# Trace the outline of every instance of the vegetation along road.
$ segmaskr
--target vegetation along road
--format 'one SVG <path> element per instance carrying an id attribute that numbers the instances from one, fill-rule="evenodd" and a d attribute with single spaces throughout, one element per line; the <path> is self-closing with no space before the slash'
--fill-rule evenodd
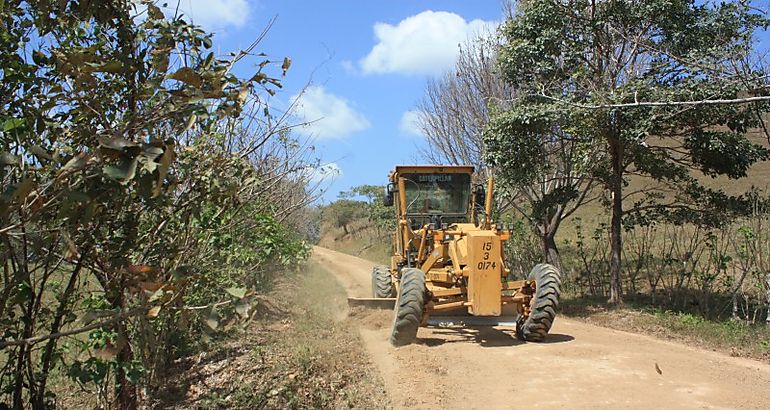
<path id="1" fill-rule="evenodd" d="M 366 312 L 352 311 L 352 315 L 362 315 L 360 332 L 369 353 L 380 372 L 395 406 L 402 408 L 472 408 L 485 409 L 509 407 L 517 400 L 529 397 L 527 407 L 544 408 L 591 408 L 770 409 L 770 396 L 757 394 L 756 386 L 770 386 L 770 366 L 756 361 L 738 358 L 639 335 L 594 326 L 558 317 L 545 343 L 525 343 L 516 339 L 513 328 L 503 327 L 477 328 L 421 328 L 418 333 L 418 343 L 396 349 L 388 343 L 391 315 L 389 311 Z M 316 246 L 312 257 L 333 272 L 351 297 L 369 297 L 370 275 L 374 262 Z"/>

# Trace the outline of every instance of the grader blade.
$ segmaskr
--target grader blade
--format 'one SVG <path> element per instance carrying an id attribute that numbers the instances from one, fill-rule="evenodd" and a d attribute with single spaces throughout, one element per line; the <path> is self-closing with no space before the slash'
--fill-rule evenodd
<path id="1" fill-rule="evenodd" d="M 515 327 L 517 322 L 518 316 L 498 316 L 494 317 L 474 316 L 440 316 L 430 316 L 427 321 L 428 326 L 444 327 L 455 326 L 510 326 Z"/>
<path id="2" fill-rule="evenodd" d="M 362 306 L 367 308 L 392 310 L 395 306 L 396 298 L 358 298 L 348 297 L 348 306 L 352 308 L 353 307 Z"/>

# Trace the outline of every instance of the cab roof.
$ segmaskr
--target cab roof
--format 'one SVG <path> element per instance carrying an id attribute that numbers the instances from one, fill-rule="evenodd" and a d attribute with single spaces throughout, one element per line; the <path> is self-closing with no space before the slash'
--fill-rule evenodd
<path id="1" fill-rule="evenodd" d="M 456 173 L 473 174 L 475 169 L 474 166 L 456 165 L 400 165 L 395 167 L 394 174 L 413 173 Z"/>

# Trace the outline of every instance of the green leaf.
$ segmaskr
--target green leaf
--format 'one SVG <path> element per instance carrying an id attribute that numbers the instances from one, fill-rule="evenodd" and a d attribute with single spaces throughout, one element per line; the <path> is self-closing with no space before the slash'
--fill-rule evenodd
<path id="1" fill-rule="evenodd" d="M 161 299 L 165 294 L 164 288 L 160 288 L 153 292 L 153 293 L 148 300 L 149 304 L 157 301 Z"/>
<path id="2" fill-rule="evenodd" d="M 184 129 L 183 128 L 182 132 L 186 132 L 188 130 L 194 125 L 197 120 L 197 115 L 195 114 L 193 114 L 189 117 Z"/>
<path id="3" fill-rule="evenodd" d="M 232 296 L 236 298 L 241 299 L 245 297 L 247 290 L 246 288 L 238 287 L 232 287 L 225 289 L 225 291 Z"/>
<path id="4" fill-rule="evenodd" d="M 126 148 L 135 147 L 139 146 L 137 144 L 131 141 L 121 137 L 99 137 L 98 139 L 101 146 L 107 148 L 117 151 L 121 151 Z"/>
<path id="5" fill-rule="evenodd" d="M 241 298 L 236 302 L 235 307 L 236 312 L 241 318 L 245 318 L 248 317 L 249 311 L 251 309 L 251 305 L 250 301 L 246 298 Z"/>
<path id="6" fill-rule="evenodd" d="M 138 161 L 136 157 L 132 159 L 124 160 L 118 165 L 108 165 L 103 168 L 103 173 L 110 178 L 116 180 L 125 186 L 129 181 L 134 178 L 136 171 Z"/>
<path id="7" fill-rule="evenodd" d="M 4 132 L 8 132 L 17 128 L 21 127 L 26 124 L 25 123 L 25 119 L 23 118 L 11 118 L 4 121 L 2 128 Z"/>
<path id="8" fill-rule="evenodd" d="M 95 68 L 93 71 L 97 72 L 116 73 L 120 73 L 124 72 L 124 65 L 119 61 L 114 60 L 105 63 Z"/>

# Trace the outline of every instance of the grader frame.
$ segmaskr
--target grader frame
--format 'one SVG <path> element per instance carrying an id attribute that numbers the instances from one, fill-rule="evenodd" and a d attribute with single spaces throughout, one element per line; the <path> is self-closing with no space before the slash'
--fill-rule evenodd
<path id="1" fill-rule="evenodd" d="M 538 342 L 544 338 L 552 324 L 558 302 L 560 281 L 559 274 L 554 267 L 544 264 L 537 265 L 526 279 L 509 281 L 510 271 L 505 265 L 502 245 L 510 238 L 511 230 L 491 220 L 494 183 L 490 177 L 485 190 L 482 185 L 473 185 L 474 168 L 469 166 L 397 166 L 390 175 L 385 198 L 385 205 L 394 206 L 397 223 L 393 238 L 393 252 L 390 267 L 378 266 L 372 272 L 373 300 L 395 301 L 395 313 L 391 341 L 395 346 L 413 342 L 419 326 L 442 323 L 484 324 L 489 325 L 517 323 L 517 337 Z M 461 316 L 451 314 L 462 311 Z"/>

